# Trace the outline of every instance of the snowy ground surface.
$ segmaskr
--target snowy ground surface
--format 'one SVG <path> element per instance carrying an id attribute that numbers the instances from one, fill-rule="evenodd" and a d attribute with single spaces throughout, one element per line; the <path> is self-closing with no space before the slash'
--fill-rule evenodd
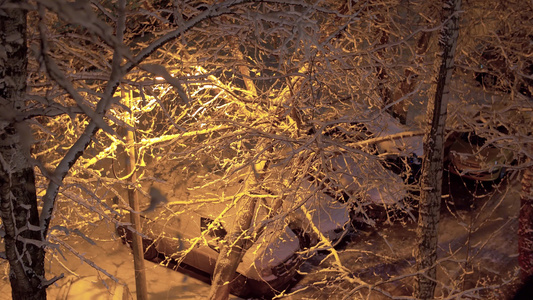
<path id="1" fill-rule="evenodd" d="M 467 181 L 467 187 L 459 177 L 452 177 L 448 182 L 449 201 L 460 207 L 443 207 L 440 228 L 440 258 L 448 257 L 448 261 L 443 263 L 449 270 L 439 269 L 439 277 L 451 287 L 473 289 L 492 284 L 479 278 L 488 275 L 496 284 L 517 269 L 517 218 L 519 206 L 519 182 L 517 178 L 511 180 L 512 184 L 504 181 L 487 196 L 475 198 L 485 193 L 482 188 Z M 398 224 L 369 228 L 360 228 L 338 249 L 343 265 L 365 282 L 372 283 L 414 273 L 413 251 L 415 244 L 415 224 Z M 67 242 L 75 247 L 84 258 L 93 262 L 127 285 L 130 292 L 135 294 L 135 286 L 131 251 L 114 236 L 113 227 L 102 224 L 86 234 L 92 237 L 96 246 L 78 237 L 68 237 Z M 319 262 L 328 255 L 324 252 L 319 252 L 301 267 L 305 274 L 292 289 L 293 294 L 286 299 L 351 299 L 358 294 L 357 284 L 339 280 L 338 273 L 327 271 L 332 262 L 329 258 L 319 266 Z M 149 299 L 205 299 L 210 286 L 198 280 L 150 262 L 146 261 L 149 295 Z M 85 280 L 86 284 L 83 288 L 92 292 L 91 299 L 111 299 L 102 282 L 106 281 L 112 290 L 114 282 L 71 253 L 63 252 L 65 258 L 57 257 L 47 264 L 47 278 L 63 273 L 74 280 Z M 410 295 L 413 280 L 405 280 L 377 285 L 393 295 Z M 1 262 L 0 300 L 10 299 L 10 288 L 7 277 L 7 263 Z M 48 289 L 48 299 L 55 299 L 62 285 L 67 282 L 66 277 Z M 472 271 L 461 284 L 455 277 L 464 267 Z M 370 299 L 388 299 L 377 293 Z M 466 257 L 470 258 L 468 266 L 457 262 L 464 261 Z M 501 298 L 493 299 L 506 299 L 506 295 L 500 294 Z M 71 299 L 88 299 L 86 293 L 84 297 Z M 467 207 L 473 203 L 474 209 Z"/>
<path id="2" fill-rule="evenodd" d="M 127 286 L 131 294 L 135 294 L 135 283 L 133 265 L 133 257 L 129 248 L 113 235 L 114 228 L 105 225 L 99 228 L 94 228 L 93 232 L 89 233 L 96 245 L 92 245 L 81 238 L 70 238 L 66 241 L 75 247 L 85 259 L 92 261 Z M 60 280 L 48 289 L 48 299 L 56 299 L 61 287 L 71 278 L 75 281 L 84 281 L 83 285 L 79 283 L 74 285 L 68 300 L 107 299 L 112 299 L 103 282 L 107 284 L 110 290 L 114 289 L 112 280 L 102 273 L 97 271 L 87 263 L 83 262 L 80 258 L 71 253 L 63 252 L 65 258 L 57 257 L 46 265 L 47 278 L 51 278 L 55 275 L 65 274 L 65 278 Z M 199 280 L 148 261 L 145 261 L 149 299 L 157 300 L 172 299 L 206 299 L 210 286 Z M 11 290 L 7 276 L 7 265 L 6 261 L 0 261 L 0 300 L 11 299 Z M 82 294 L 77 297 L 71 294 Z M 239 299 L 233 296 L 232 299 Z M 82 293 L 79 289 L 83 289 Z"/>

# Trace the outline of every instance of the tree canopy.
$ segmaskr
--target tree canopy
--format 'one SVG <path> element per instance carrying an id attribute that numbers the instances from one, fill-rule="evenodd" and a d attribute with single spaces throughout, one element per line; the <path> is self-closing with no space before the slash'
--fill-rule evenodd
<path id="1" fill-rule="evenodd" d="M 284 225 L 284 220 L 299 220 L 309 225 L 300 231 L 300 238 L 315 239 L 299 250 L 305 258 L 327 249 L 335 263 L 328 269 L 341 281 L 357 285 L 351 292 L 374 288 L 388 296 L 378 283 L 361 280 L 341 262 L 334 240 L 317 233 L 312 211 L 304 211 L 311 195 L 321 194 L 350 211 L 350 222 L 340 228 L 349 232 L 353 222 L 374 228 L 383 224 L 410 224 L 417 219 L 420 187 L 413 159 L 424 159 L 424 153 L 415 154 L 427 125 L 424 121 L 427 99 L 433 95 L 439 55 L 439 33 L 447 20 L 441 16 L 441 4 L 431 1 L 243 1 L 63 1 L 1 1 L 2 27 L 14 23 L 14 12 L 28 14 L 19 18 L 18 32 L 25 37 L 25 55 L 15 62 L 28 65 L 20 75 L 27 80 L 20 84 L 6 63 L 11 59 L 9 45 L 22 37 L 4 34 L 0 56 L 4 78 L 0 86 L 2 133 L 11 132 L 2 145 L 24 154 L 19 161 L 7 159 L 8 152 L 2 152 L 1 190 L 13 189 L 12 164 L 26 170 L 35 181 L 27 196 L 2 192 L 2 222 L 7 253 L 32 243 L 49 257 L 58 255 L 66 237 L 76 234 L 92 242 L 92 238 L 84 233 L 91 224 L 108 221 L 118 227 L 129 223 L 122 217 L 126 213 L 139 214 L 128 202 L 126 190 L 133 189 L 140 193 L 141 209 L 153 209 L 185 214 L 214 203 L 228 203 L 247 215 L 248 221 L 227 229 L 236 237 L 231 243 L 246 253 L 246 237 L 253 242 L 268 223 Z M 472 132 L 513 156 L 504 166 L 515 173 L 532 166 L 532 148 L 532 4 L 523 1 L 491 3 L 466 1 L 462 6 L 454 70 L 449 86 L 448 120 L 442 134 L 451 140 L 463 132 Z M 463 293 L 480 294 L 479 290 L 462 291 L 451 288 L 465 276 L 467 269 L 452 279 L 439 281 L 438 295 L 444 298 Z M 30 227 L 41 236 L 19 240 L 11 235 L 32 219 Z M 136 164 L 126 170 L 128 151 L 134 148 Z M 17 214 L 19 221 L 12 234 L 5 221 Z M 191 244 L 206 243 L 207 229 Z M 51 284 L 40 274 L 39 290 Z M 126 140 L 128 130 L 135 133 L 133 145 Z M 13 80 L 22 96 L 12 96 Z M 26 217 L 25 205 L 32 206 L 32 218 Z M 19 212 L 11 203 L 23 203 Z M 154 205 L 154 193 L 162 194 Z M 410 275 L 405 284 L 413 287 Z M 23 197 L 36 198 L 25 203 Z M 16 260 L 9 259 L 12 269 Z"/>

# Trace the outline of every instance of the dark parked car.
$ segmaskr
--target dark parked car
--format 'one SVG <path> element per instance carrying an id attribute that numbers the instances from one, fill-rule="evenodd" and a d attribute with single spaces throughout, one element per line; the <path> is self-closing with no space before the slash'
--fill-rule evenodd
<path id="1" fill-rule="evenodd" d="M 449 158 L 451 163 L 450 168 L 450 172 L 469 179 L 483 181 L 493 181 L 502 177 L 505 173 L 505 166 L 511 164 L 514 156 L 511 150 L 490 145 L 486 145 L 487 140 L 479 136 L 472 132 L 467 132 L 460 134 L 450 147 Z"/>
<path id="2" fill-rule="evenodd" d="M 502 108 L 502 111 L 508 111 L 508 113 L 496 114 L 481 109 L 473 114 L 471 118 L 473 126 L 469 131 L 463 132 L 453 132 L 447 142 L 449 145 L 448 158 L 450 162 L 449 170 L 453 173 L 468 179 L 483 181 L 493 181 L 503 177 L 506 171 L 506 167 L 514 163 L 515 156 L 512 146 L 507 144 L 506 136 L 513 135 L 517 127 L 508 127 L 505 123 L 515 124 L 519 124 L 525 121 L 523 118 L 528 116 Z"/>
<path id="3" fill-rule="evenodd" d="M 415 183 L 419 178 L 423 154 L 423 136 L 421 131 L 412 129 L 407 126 L 402 124 L 388 113 L 380 111 L 366 110 L 366 122 L 352 122 L 340 123 L 334 126 L 326 127 L 323 134 L 329 138 L 348 145 L 364 143 L 370 140 L 374 140 L 363 147 L 365 151 L 378 156 L 383 160 L 385 165 L 393 171 L 400 175 L 410 183 Z"/>
<path id="4" fill-rule="evenodd" d="M 475 72 L 475 79 L 483 88 L 491 90 L 498 90 L 506 92 L 510 92 L 513 87 L 520 93 L 528 97 L 531 97 L 533 93 L 533 61 L 530 60 L 511 62 L 512 57 L 508 57 L 502 54 L 501 49 L 491 47 L 487 47 L 482 53 L 479 67 L 479 71 Z"/>

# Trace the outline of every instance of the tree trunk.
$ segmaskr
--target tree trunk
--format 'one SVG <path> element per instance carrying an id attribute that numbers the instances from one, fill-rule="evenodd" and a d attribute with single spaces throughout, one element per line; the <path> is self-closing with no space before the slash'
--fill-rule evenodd
<path id="1" fill-rule="evenodd" d="M 226 238 L 226 244 L 222 247 L 217 260 L 213 276 L 212 284 L 209 296 L 209 300 L 228 300 L 230 291 L 231 283 L 235 277 L 237 268 L 246 250 L 244 249 L 251 233 L 246 234 L 251 225 L 254 215 L 254 210 L 257 201 L 255 197 L 245 196 L 237 200 L 236 207 L 238 211 L 234 226 Z M 261 181 L 266 165 L 266 161 L 258 161 L 250 167 L 250 174 L 244 185 L 244 191 L 253 194 L 258 182 Z M 257 90 L 251 77 L 250 71 L 246 64 L 243 53 L 239 50 L 238 45 L 234 45 L 236 55 L 242 63 L 237 66 L 238 71 L 242 74 L 245 85 L 247 90 L 254 99 L 257 95 Z M 263 149 L 264 143 L 260 142 L 257 149 Z"/>
<path id="2" fill-rule="evenodd" d="M 519 220 L 519 228 L 518 233 L 519 239 L 518 243 L 519 259 L 519 264 L 521 271 L 522 278 L 525 278 L 533 276 L 533 166 L 529 166 L 524 172 L 522 180 L 521 201 Z"/>
<path id="3" fill-rule="evenodd" d="M 427 131 L 424 137 L 424 160 L 422 168 L 421 188 L 417 234 L 417 244 L 416 261 L 417 269 L 420 273 L 417 277 L 415 293 L 417 299 L 433 299 L 436 283 L 436 267 L 439 217 L 442 191 L 443 153 L 444 137 L 444 132 L 449 94 L 448 86 L 453 69 L 453 63 L 458 33 L 458 13 L 461 0 L 447 0 L 443 5 L 443 27 L 439 41 L 442 52 L 442 58 L 436 80 L 435 96 L 428 102 Z"/>
<path id="4" fill-rule="evenodd" d="M 387 73 L 386 56 L 386 47 L 376 51 L 377 56 L 380 60 L 380 64 L 377 68 L 378 88 L 378 93 L 381 99 L 383 105 L 385 106 L 391 103 L 391 99 L 392 93 L 390 89 L 391 84 L 389 74 Z M 382 13 L 377 12 L 375 16 L 375 21 L 377 25 L 383 26 L 376 30 L 376 35 L 379 36 L 379 41 L 378 45 L 382 46 L 386 45 L 389 41 L 389 30 L 385 24 L 385 19 Z"/>
<path id="5" fill-rule="evenodd" d="M 141 231 L 140 207 L 136 187 L 137 183 L 136 162 L 135 135 L 134 137 L 135 116 L 132 109 L 129 122 L 130 127 L 127 128 L 126 142 L 127 146 L 127 154 L 126 165 L 127 173 L 130 177 L 129 180 L 128 193 L 129 205 L 134 212 L 130 212 L 130 221 L 136 233 Z M 141 236 L 137 234 L 132 234 L 132 244 L 134 263 L 134 269 L 136 288 L 136 295 L 138 300 L 144 300 L 148 299 L 147 292 L 147 287 L 146 274 L 144 260 L 144 250 Z M 131 92 L 124 93 L 124 90 L 122 93 L 126 95 L 126 102 L 129 108 L 133 108 L 133 102 Z"/>
<path id="6" fill-rule="evenodd" d="M 407 114 L 409 106 L 411 102 L 411 96 L 408 95 L 413 92 L 416 85 L 416 80 L 419 75 L 410 69 L 404 69 L 404 77 L 399 86 L 392 94 L 392 99 L 388 105 L 392 105 L 391 110 L 392 115 L 399 120 L 401 124 L 407 124 Z M 415 60 L 418 66 L 422 64 L 424 55 L 427 51 L 431 35 L 431 32 L 423 32 L 418 40 L 416 50 L 416 56 Z M 404 96 L 405 98 L 401 100 Z"/>
<path id="7" fill-rule="evenodd" d="M 232 281 L 234 280 L 237 268 L 245 252 L 244 248 L 249 234 L 246 234 L 252 223 L 257 198 L 253 197 L 245 196 L 238 201 L 242 202 L 237 206 L 238 210 L 237 219 L 233 228 L 226 238 L 226 243 L 219 254 L 216 264 L 210 292 L 209 296 L 209 300 L 228 300 Z"/>
<path id="8" fill-rule="evenodd" d="M 237 200 L 236 209 L 238 211 L 234 226 L 227 236 L 225 243 L 220 252 L 218 257 L 213 276 L 212 285 L 209 296 L 209 300 L 228 300 L 230 291 L 231 283 L 235 277 L 237 268 L 246 250 L 246 246 L 247 242 L 251 241 L 251 232 L 248 232 L 251 226 L 257 201 L 257 197 L 251 197 L 246 195 Z M 261 161 L 250 167 L 250 174 L 244 185 L 244 190 L 251 194 L 255 194 L 254 189 L 256 189 L 262 179 L 262 175 L 266 167 L 266 161 Z"/>
<path id="9" fill-rule="evenodd" d="M 40 233 L 34 171 L 30 161 L 31 131 L 18 119 L 17 115 L 24 106 L 27 74 L 26 12 L 19 9 L 5 9 L 0 12 L 0 40 L 4 53 L 0 58 L 0 76 L 3 80 L 0 84 L 0 212 L 4 232 L 5 256 L 9 262 L 10 270 L 10 280 L 13 299 L 46 299 L 46 289 L 44 265 L 45 254 L 43 241 Z"/>

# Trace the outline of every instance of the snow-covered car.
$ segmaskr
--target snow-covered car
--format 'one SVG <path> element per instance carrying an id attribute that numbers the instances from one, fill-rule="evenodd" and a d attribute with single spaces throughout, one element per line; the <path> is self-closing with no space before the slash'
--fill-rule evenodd
<path id="1" fill-rule="evenodd" d="M 419 157 L 423 156 L 423 138 L 421 130 L 413 130 L 407 126 L 402 124 L 388 113 L 381 111 L 368 110 L 363 114 L 365 121 L 356 121 L 336 122 L 335 125 L 326 126 L 324 130 L 323 135 L 327 137 L 347 144 L 354 143 L 362 144 L 360 143 L 366 140 L 375 139 L 371 144 L 376 152 L 382 156 L 391 157 L 404 156 L 402 157 L 414 156 Z M 350 120 L 349 116 L 338 118 Z"/>
<path id="2" fill-rule="evenodd" d="M 483 181 L 493 181 L 502 177 L 505 173 L 505 166 L 510 165 L 513 159 L 513 153 L 508 149 L 497 147 L 492 144 L 486 145 L 487 140 L 477 135 L 473 132 L 464 132 L 454 141 L 450 148 L 449 157 L 451 164 L 449 169 L 453 173 L 462 177 L 474 180 Z"/>
<path id="3" fill-rule="evenodd" d="M 420 175 L 420 171 L 422 166 L 423 148 L 423 136 L 421 130 L 413 130 L 407 126 L 400 123 L 388 113 L 374 114 L 374 121 L 366 125 L 372 133 L 371 138 L 384 138 L 384 140 L 376 143 L 377 154 L 385 159 L 385 165 L 390 169 L 401 176 L 409 183 L 416 183 Z"/>
<path id="4" fill-rule="evenodd" d="M 331 161 L 333 174 L 346 192 L 351 194 L 360 195 L 361 201 L 366 202 L 383 205 L 393 205 L 397 203 L 407 195 L 402 179 L 396 174 L 384 167 L 376 160 L 368 159 L 363 162 L 354 160 L 353 156 L 341 155 L 336 155 Z"/>
<path id="5" fill-rule="evenodd" d="M 301 192 L 296 193 L 293 201 L 286 202 L 286 205 L 290 203 L 291 207 L 284 208 L 292 213 L 288 216 L 289 225 L 298 235 L 301 240 L 303 248 L 314 246 L 325 239 L 334 246 L 348 231 L 350 223 L 350 210 L 347 204 L 340 201 L 325 188 L 308 180 L 304 180 L 300 186 Z"/>
<path id="6" fill-rule="evenodd" d="M 174 205 L 170 203 L 165 206 L 149 212 L 141 213 L 141 232 L 145 254 L 145 259 L 153 260 L 161 256 L 167 257 L 198 274 L 202 274 L 209 278 L 213 275 L 220 248 L 226 241 L 225 236 L 235 224 L 237 209 L 229 203 L 209 203 L 197 206 L 193 209 L 184 205 Z M 300 249 L 299 238 L 282 220 L 277 222 L 256 223 L 256 234 L 249 237 L 247 243 L 247 249 L 238 266 L 236 279 L 231 284 L 231 292 L 242 297 L 265 295 L 284 289 L 294 277 L 301 263 L 301 259 L 298 253 Z M 131 242 L 133 231 L 130 225 L 120 225 L 117 230 L 124 242 Z"/>
<path id="7" fill-rule="evenodd" d="M 414 130 L 402 124 L 388 113 L 381 111 L 367 110 L 364 114 L 365 121 L 350 122 L 338 123 L 333 126 L 328 126 L 324 131 L 324 135 L 337 141 L 348 145 L 357 144 L 359 148 L 363 143 L 367 152 L 377 155 L 384 161 L 386 166 L 396 173 L 401 175 L 411 183 L 416 182 L 421 168 L 423 153 L 423 136 L 420 130 Z"/>
<path id="8" fill-rule="evenodd" d="M 384 112 L 373 113 L 371 122 L 366 123 L 365 125 L 371 133 L 369 138 L 384 138 L 384 140 L 376 143 L 376 146 L 379 154 L 389 157 L 393 156 L 395 157 L 399 156 L 406 157 L 412 156 L 417 157 L 423 157 L 423 137 L 421 131 L 417 130 L 412 130 L 405 125 L 401 124 L 389 114 Z"/>
<path id="9" fill-rule="evenodd" d="M 355 155 L 345 152 L 334 152 L 321 164 L 324 168 L 322 175 L 318 176 L 309 176 L 307 181 L 301 183 L 301 189 L 308 191 L 293 201 L 296 205 L 304 205 L 307 211 L 311 212 L 313 219 L 313 224 L 309 224 L 303 210 L 296 210 L 291 217 L 293 221 L 297 220 L 299 225 L 308 234 L 312 242 L 319 242 L 318 236 L 313 233 L 313 226 L 318 227 L 321 233 L 332 242 L 338 241 L 346 232 L 347 225 L 352 221 L 373 224 L 377 219 L 382 220 L 383 213 L 402 210 L 409 213 L 404 204 L 407 194 L 407 187 L 400 175 L 383 166 L 378 158 L 371 155 Z"/>
<path id="10" fill-rule="evenodd" d="M 257 235 L 248 243 L 248 247 L 237 269 L 237 278 L 232 285 L 232 293 L 243 296 L 262 295 L 281 290 L 293 279 L 303 259 L 299 254 L 303 248 L 315 246 L 326 239 L 330 244 L 318 249 L 326 249 L 331 245 L 335 245 L 347 232 L 352 220 L 354 200 L 361 211 L 370 205 L 395 206 L 400 204 L 406 193 L 402 179 L 373 158 L 364 164 L 345 153 L 336 153 L 327 161 L 328 180 L 304 178 L 295 194 L 284 201 L 284 217 L 263 221 L 264 217 L 270 212 L 272 198 L 266 197 L 258 203 L 254 222 L 252 226 Z M 198 200 L 194 205 L 176 204 L 169 198 L 169 203 L 156 209 L 147 209 L 141 213 L 141 229 L 146 259 L 152 260 L 164 257 L 169 257 L 209 277 L 213 275 L 220 248 L 225 241 L 225 237 L 235 223 L 237 209 L 228 196 L 238 194 L 240 186 L 227 186 L 215 192 L 215 199 L 223 199 L 219 202 Z M 118 231 L 125 242 L 131 241 L 133 230 L 127 224 L 118 227 Z M 207 198 L 207 193 L 201 195 Z"/>
<path id="11" fill-rule="evenodd" d="M 351 198 L 350 202 L 352 206 L 352 217 L 359 219 L 363 218 L 364 223 L 372 222 L 376 219 L 383 221 L 388 220 L 388 212 L 394 212 L 403 211 L 410 215 L 411 211 L 404 205 L 404 200 L 408 197 L 407 186 L 402 177 L 383 165 L 380 161 L 374 158 L 356 159 L 352 156 L 342 155 L 336 155 L 331 161 L 333 172 L 330 176 L 334 176 L 338 186 L 329 185 L 337 190 L 343 190 Z"/>

